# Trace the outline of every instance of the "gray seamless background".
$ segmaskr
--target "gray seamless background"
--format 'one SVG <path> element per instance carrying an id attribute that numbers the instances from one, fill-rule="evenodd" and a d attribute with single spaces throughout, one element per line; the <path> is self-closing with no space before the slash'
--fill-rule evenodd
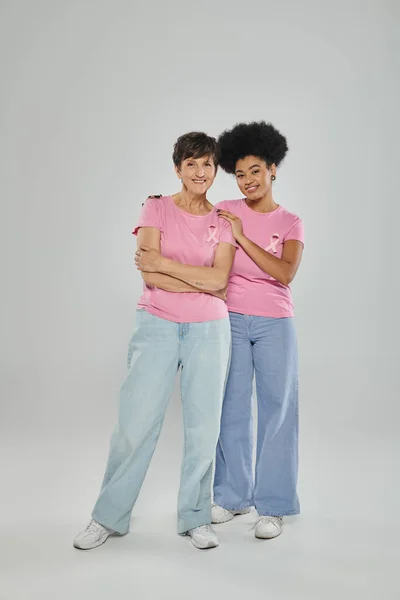
<path id="1" fill-rule="evenodd" d="M 394 1 L 318 1 L 186 2 L 3 0 L 0 4 L 1 108 L 0 114 L 1 282 L 1 442 L 2 472 L 0 560 L 1 598 L 72 597 L 109 598 L 111 593 L 146 598 L 242 597 L 255 592 L 276 599 L 351 596 L 398 598 L 399 589 L 394 573 L 398 558 L 398 447 L 399 391 L 397 369 L 399 321 L 397 272 L 394 260 L 399 211 L 397 194 L 399 3 Z M 72 538 L 86 522 L 100 485 L 117 408 L 117 393 L 126 371 L 126 353 L 142 283 L 132 261 L 136 242 L 131 234 L 145 197 L 155 193 L 175 193 L 179 188 L 170 157 L 176 136 L 193 129 L 216 135 L 239 121 L 269 120 L 287 136 L 291 152 L 278 172 L 274 199 L 304 219 L 306 239 L 303 261 L 293 285 L 300 348 L 301 434 L 300 491 L 303 515 L 289 522 L 281 539 L 257 545 L 250 530 L 254 514 L 219 529 L 220 549 L 202 555 L 175 534 L 175 511 L 182 443 L 178 380 L 156 453 L 134 512 L 131 535 L 86 554 L 72 550 Z M 212 202 L 241 197 L 234 179 L 220 172 L 209 196 Z"/>

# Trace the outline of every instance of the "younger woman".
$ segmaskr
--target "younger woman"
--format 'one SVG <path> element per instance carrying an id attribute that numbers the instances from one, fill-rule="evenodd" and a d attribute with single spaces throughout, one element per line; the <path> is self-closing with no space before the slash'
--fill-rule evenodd
<path id="1" fill-rule="evenodd" d="M 243 199 L 218 203 L 219 215 L 231 224 L 233 235 L 239 246 L 229 281 L 227 301 L 232 333 L 232 357 L 223 406 L 220 435 L 217 450 L 214 489 L 213 523 L 223 523 L 255 506 L 259 515 L 255 528 L 256 538 L 273 538 L 282 532 L 283 516 L 299 513 L 299 503 L 296 489 L 298 464 L 298 381 L 297 352 L 293 305 L 290 286 L 299 266 L 303 249 L 303 225 L 298 217 L 276 203 L 273 197 L 273 185 L 278 167 L 288 151 L 286 140 L 271 124 L 260 123 L 240 124 L 220 135 L 219 142 L 221 155 L 220 164 L 226 172 L 235 174 Z M 256 383 L 258 414 L 257 447 L 254 483 L 253 478 L 252 455 L 253 451 L 251 402 L 254 373 Z"/>

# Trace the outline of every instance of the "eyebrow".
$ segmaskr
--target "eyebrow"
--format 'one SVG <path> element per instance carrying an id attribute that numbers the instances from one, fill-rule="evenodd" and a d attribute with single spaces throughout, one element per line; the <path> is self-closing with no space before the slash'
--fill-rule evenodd
<path id="1" fill-rule="evenodd" d="M 253 169 L 255 167 L 260 167 L 260 165 L 259 164 L 256 164 L 252 165 L 250 168 L 249 166 L 249 170 Z M 241 173 L 245 172 L 239 169 L 234 172 L 236 173 L 243 172 Z"/>

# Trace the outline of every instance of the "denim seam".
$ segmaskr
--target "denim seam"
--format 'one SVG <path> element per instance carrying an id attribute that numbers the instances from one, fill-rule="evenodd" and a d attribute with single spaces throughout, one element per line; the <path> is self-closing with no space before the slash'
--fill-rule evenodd
<path id="1" fill-rule="evenodd" d="M 187 433 L 186 420 L 185 411 L 183 405 L 183 400 L 185 397 L 184 382 L 181 387 L 181 397 L 182 409 L 182 413 L 184 440 L 184 444 L 182 462 L 181 478 L 180 485 L 181 487 L 184 474 L 185 462 L 187 443 Z M 178 524 L 180 519 L 179 513 L 179 509 L 178 511 Z"/>

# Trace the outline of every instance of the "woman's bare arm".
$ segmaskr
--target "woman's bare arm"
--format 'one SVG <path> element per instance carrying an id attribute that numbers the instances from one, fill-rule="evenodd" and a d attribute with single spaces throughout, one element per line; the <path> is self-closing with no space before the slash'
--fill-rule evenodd
<path id="1" fill-rule="evenodd" d="M 158 271 L 181 280 L 196 288 L 201 291 L 206 291 L 211 292 L 220 290 L 227 287 L 230 272 L 233 262 L 236 250 L 234 246 L 226 242 L 220 242 L 216 249 L 214 261 L 212 267 L 195 266 L 183 264 L 163 257 Z"/>
<path id="2" fill-rule="evenodd" d="M 141 271 L 142 278 L 147 285 L 171 292 L 194 292 L 198 293 L 202 291 L 226 300 L 226 287 L 219 290 L 206 290 L 197 288 L 186 282 L 173 276 L 159 272 L 151 272 Z M 141 227 L 138 233 L 137 245 L 138 249 L 143 246 L 153 249 L 160 253 L 160 232 L 157 228 L 149 227 Z"/>
<path id="3" fill-rule="evenodd" d="M 263 271 L 284 285 L 288 286 L 294 278 L 300 264 L 303 250 L 303 246 L 302 242 L 295 240 L 289 240 L 284 242 L 282 256 L 280 259 L 253 242 L 248 237 L 242 236 L 237 241 L 248 255 L 257 265 Z"/>

